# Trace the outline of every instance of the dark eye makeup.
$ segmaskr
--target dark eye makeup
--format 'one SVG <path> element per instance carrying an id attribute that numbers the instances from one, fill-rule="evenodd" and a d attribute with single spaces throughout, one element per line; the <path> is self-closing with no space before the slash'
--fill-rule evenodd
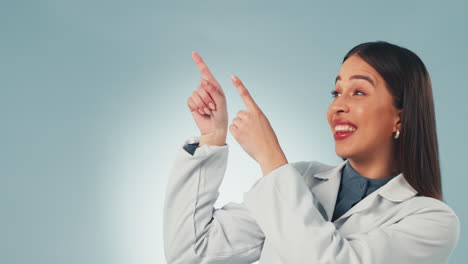
<path id="1" fill-rule="evenodd" d="M 338 92 L 334 90 L 333 90 L 330 92 L 333 98 L 337 96 L 338 94 Z M 364 96 L 365 93 L 359 90 L 356 90 L 355 93 L 359 93 L 358 92 L 363 94 Z"/>

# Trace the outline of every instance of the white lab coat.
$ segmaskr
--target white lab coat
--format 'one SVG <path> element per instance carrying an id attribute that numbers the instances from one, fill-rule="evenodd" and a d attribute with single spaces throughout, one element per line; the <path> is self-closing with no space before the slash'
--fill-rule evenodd
<path id="1" fill-rule="evenodd" d="M 214 205 L 219 195 L 218 189 L 223 179 L 227 165 L 229 145 L 221 146 L 204 145 L 197 148 L 193 156 L 181 147 L 185 144 L 199 142 L 199 137 L 190 137 L 182 144 L 172 168 L 166 190 L 164 208 L 164 241 L 166 261 L 171 264 L 236 263 L 251 263 L 259 260 L 263 264 L 335 263 L 344 264 L 405 264 L 435 264 L 448 263 L 448 258 L 458 242 L 460 230 L 459 218 L 448 205 L 436 199 L 419 196 L 401 174 L 367 196 L 338 219 L 331 222 L 341 178 L 341 170 L 348 160 L 335 167 L 316 161 L 301 161 L 282 165 L 256 181 L 250 190 L 244 193 L 242 204 L 231 202 L 215 210 Z"/>

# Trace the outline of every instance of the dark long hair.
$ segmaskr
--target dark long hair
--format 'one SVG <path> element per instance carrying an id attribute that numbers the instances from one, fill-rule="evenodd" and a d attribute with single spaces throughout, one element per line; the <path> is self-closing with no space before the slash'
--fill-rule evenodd
<path id="1" fill-rule="evenodd" d="M 420 195 L 442 200 L 442 190 L 440 172 L 439 157 L 434 105 L 431 81 L 425 65 L 415 53 L 403 47 L 383 41 L 361 43 L 351 49 L 344 57 L 343 62 L 352 55 L 357 55 L 375 69 L 385 81 L 386 87 L 392 95 L 394 106 L 402 110 L 400 135 L 398 139 L 394 139 L 396 145 L 394 158 L 400 166 L 400 170 L 407 181 Z"/>

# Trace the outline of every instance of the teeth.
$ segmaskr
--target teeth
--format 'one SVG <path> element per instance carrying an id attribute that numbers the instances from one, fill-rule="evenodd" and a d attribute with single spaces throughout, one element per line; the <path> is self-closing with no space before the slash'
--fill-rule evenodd
<path id="1" fill-rule="evenodd" d="M 335 127 L 335 131 L 355 131 L 358 130 L 354 127 L 347 125 L 339 125 Z"/>

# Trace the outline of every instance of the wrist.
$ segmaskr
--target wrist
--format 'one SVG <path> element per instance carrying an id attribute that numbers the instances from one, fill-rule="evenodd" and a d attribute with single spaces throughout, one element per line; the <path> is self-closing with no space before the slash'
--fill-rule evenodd
<path id="1" fill-rule="evenodd" d="M 288 163 L 288 161 L 286 157 L 282 151 L 280 150 L 281 151 L 274 152 L 268 157 L 267 157 L 259 162 L 259 164 L 263 173 L 263 176 L 265 176 L 275 169 L 279 167 Z"/>
<path id="2" fill-rule="evenodd" d="M 226 144 L 227 132 L 228 131 L 214 131 L 214 132 L 200 136 L 199 145 L 200 146 L 207 144 L 208 145 L 223 146 Z"/>

